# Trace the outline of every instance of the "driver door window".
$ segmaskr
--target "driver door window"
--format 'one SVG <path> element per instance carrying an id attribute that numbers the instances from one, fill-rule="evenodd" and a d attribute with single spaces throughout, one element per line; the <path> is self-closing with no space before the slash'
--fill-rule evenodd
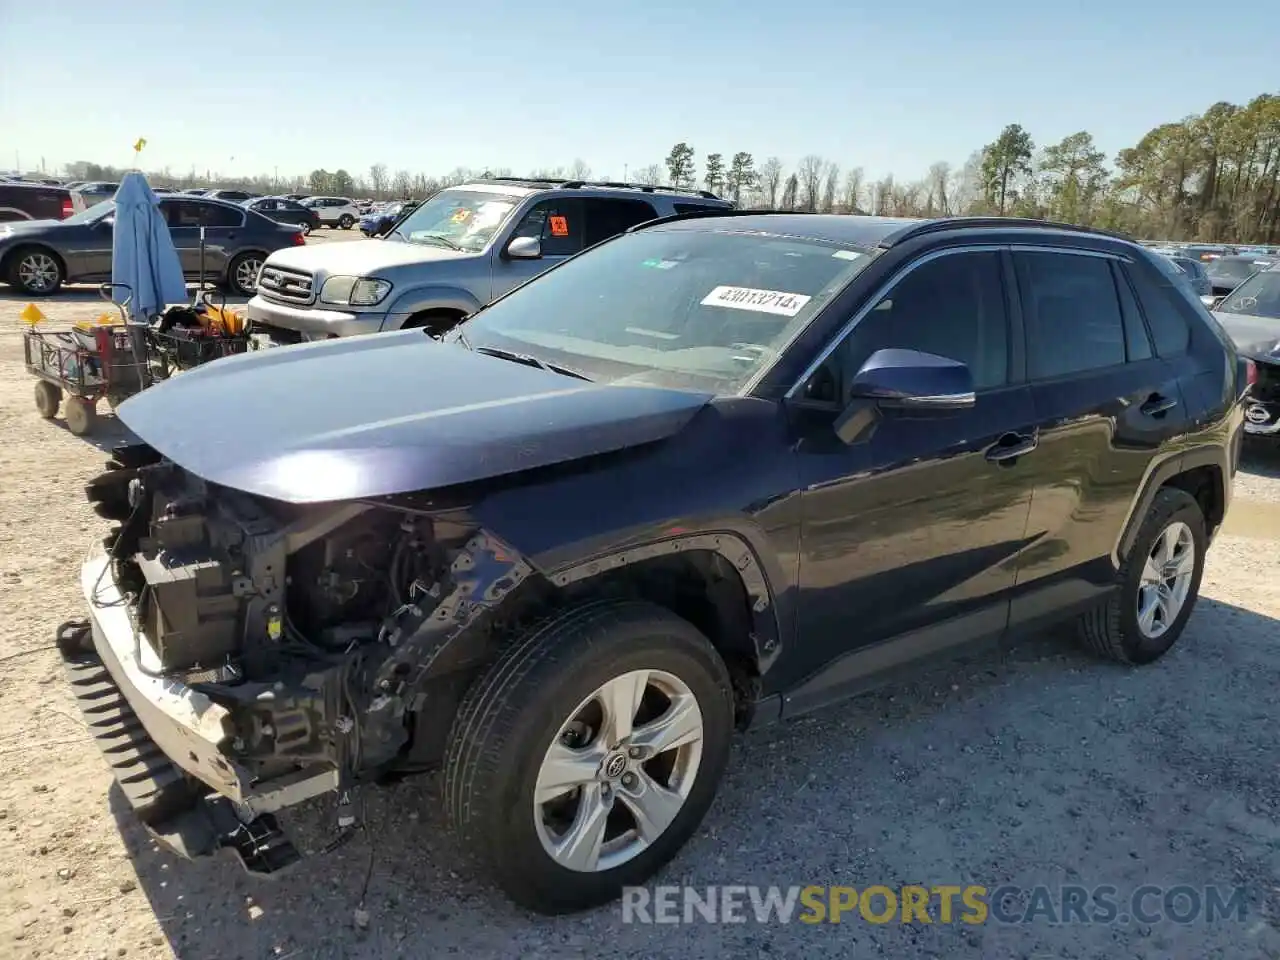
<path id="1" fill-rule="evenodd" d="M 513 233 L 513 237 L 530 237 L 540 239 L 542 257 L 566 257 L 580 252 L 584 245 L 584 225 L 580 200 L 565 198 L 539 202 L 529 210 Z"/>
<path id="2" fill-rule="evenodd" d="M 1010 344 L 1007 308 L 999 253 L 994 251 L 948 253 L 926 261 L 911 270 L 867 312 L 806 386 L 806 398 L 845 406 L 853 378 L 873 353 L 886 348 L 912 349 L 963 362 L 970 368 L 976 391 L 992 390 L 1008 384 L 1010 379 Z"/>

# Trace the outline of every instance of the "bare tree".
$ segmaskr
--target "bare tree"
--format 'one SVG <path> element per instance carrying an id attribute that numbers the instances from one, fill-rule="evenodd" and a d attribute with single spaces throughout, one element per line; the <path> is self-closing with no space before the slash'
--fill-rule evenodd
<path id="1" fill-rule="evenodd" d="M 569 169 L 568 176 L 569 180 L 588 180 L 591 175 L 591 168 L 581 158 L 576 158 Z"/>
<path id="2" fill-rule="evenodd" d="M 797 175 L 799 184 L 801 208 L 811 213 L 817 210 L 820 199 L 820 194 L 825 164 L 824 160 L 818 155 L 810 154 L 802 158 L 799 164 Z"/>
<path id="3" fill-rule="evenodd" d="M 652 163 L 638 168 L 629 176 L 630 181 L 643 185 L 662 185 L 665 180 L 665 175 L 661 164 Z"/>
<path id="4" fill-rule="evenodd" d="M 779 194 L 783 180 L 783 166 L 781 160 L 776 157 L 770 157 L 762 163 L 758 173 L 758 181 L 763 205 L 768 209 L 778 208 Z"/>
<path id="5" fill-rule="evenodd" d="M 835 211 L 839 181 L 839 166 L 833 162 L 827 162 L 824 175 L 825 181 L 823 191 L 821 209 L 823 213 L 831 213 Z"/>
<path id="6" fill-rule="evenodd" d="M 392 187 L 393 193 L 396 197 L 403 198 L 409 197 L 413 187 L 412 177 L 409 171 L 401 169 L 396 172 L 392 182 Z"/>
<path id="7" fill-rule="evenodd" d="M 963 166 L 954 172 L 950 186 L 950 198 L 953 211 L 958 214 L 985 213 L 982 180 L 983 151 L 973 152 Z"/>
<path id="8" fill-rule="evenodd" d="M 375 198 L 382 199 L 388 185 L 388 172 L 387 168 L 384 164 L 378 163 L 371 166 L 369 173 L 369 178 Z"/>
<path id="9" fill-rule="evenodd" d="M 843 213 L 854 214 L 860 212 L 860 205 L 865 177 L 863 167 L 854 167 L 847 171 L 844 182 L 842 199 Z"/>
<path id="10" fill-rule="evenodd" d="M 926 197 L 925 204 L 925 215 L 930 216 L 951 216 L 951 210 L 949 192 L 949 186 L 951 178 L 951 167 L 944 160 L 931 165 L 926 179 L 925 190 Z"/>
<path id="11" fill-rule="evenodd" d="M 782 194 L 780 205 L 781 209 L 789 210 L 793 210 L 797 208 L 799 189 L 799 183 L 797 175 L 793 173 L 787 179 Z"/>

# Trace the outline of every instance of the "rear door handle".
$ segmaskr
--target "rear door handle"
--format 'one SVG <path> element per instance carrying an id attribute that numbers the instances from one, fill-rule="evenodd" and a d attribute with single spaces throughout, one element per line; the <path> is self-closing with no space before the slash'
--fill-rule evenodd
<path id="1" fill-rule="evenodd" d="M 1151 395 L 1145 403 L 1140 407 L 1140 411 L 1144 416 L 1159 417 L 1178 406 L 1179 400 L 1156 393 Z"/>
<path id="2" fill-rule="evenodd" d="M 1034 434 L 1027 435 L 1010 432 L 1004 435 L 984 452 L 987 460 L 998 463 L 1009 463 L 1035 450 L 1038 445 L 1038 437 Z"/>

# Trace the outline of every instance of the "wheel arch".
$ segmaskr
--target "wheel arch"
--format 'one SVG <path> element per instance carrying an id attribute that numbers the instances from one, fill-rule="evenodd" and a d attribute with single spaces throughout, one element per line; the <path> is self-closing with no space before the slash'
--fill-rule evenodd
<path id="1" fill-rule="evenodd" d="M 1150 468 L 1113 553 L 1113 561 L 1118 570 L 1123 558 L 1132 550 L 1136 536 L 1159 490 L 1169 486 L 1185 490 L 1196 499 L 1205 515 L 1206 529 L 1211 537 L 1221 524 L 1230 498 L 1228 485 L 1232 474 L 1228 446 L 1204 446 L 1174 454 L 1153 464 Z"/>
<path id="2" fill-rule="evenodd" d="M 31 241 L 18 244 L 4 254 L 0 261 L 0 276 L 6 279 L 10 277 L 15 261 L 22 253 L 33 250 L 37 250 L 51 255 L 58 263 L 63 275 L 62 282 L 66 283 L 71 280 L 66 259 L 54 248 L 46 243 L 39 241 Z"/>

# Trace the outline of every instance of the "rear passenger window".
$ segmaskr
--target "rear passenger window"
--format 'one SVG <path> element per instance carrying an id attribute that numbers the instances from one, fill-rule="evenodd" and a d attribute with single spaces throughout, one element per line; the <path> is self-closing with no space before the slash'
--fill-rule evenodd
<path id="1" fill-rule="evenodd" d="M 1178 356 L 1187 353 L 1190 343 L 1190 327 L 1184 315 L 1189 310 L 1195 311 L 1195 296 L 1193 292 L 1174 282 L 1167 281 L 1162 285 L 1148 279 L 1144 271 L 1135 267 L 1126 271 L 1133 283 L 1141 303 L 1157 354 L 1162 357 Z"/>
<path id="2" fill-rule="evenodd" d="M 621 199 L 595 199 L 589 198 L 582 201 L 586 222 L 585 246 L 590 246 L 623 232 L 627 229 L 640 223 L 656 218 L 657 214 L 654 208 L 647 202 L 639 200 Z"/>
<path id="3" fill-rule="evenodd" d="M 1121 302 L 1125 332 L 1127 359 L 1132 362 L 1150 359 L 1153 355 L 1151 344 L 1135 297 L 1128 281 L 1121 271 L 1119 264 L 1112 263 L 1113 277 Z"/>
<path id="4" fill-rule="evenodd" d="M 1068 253 L 1020 252 L 1014 255 L 1026 327 L 1028 377 L 1035 379 L 1045 379 L 1120 365 L 1126 361 L 1126 338 L 1120 303 L 1108 258 Z"/>

